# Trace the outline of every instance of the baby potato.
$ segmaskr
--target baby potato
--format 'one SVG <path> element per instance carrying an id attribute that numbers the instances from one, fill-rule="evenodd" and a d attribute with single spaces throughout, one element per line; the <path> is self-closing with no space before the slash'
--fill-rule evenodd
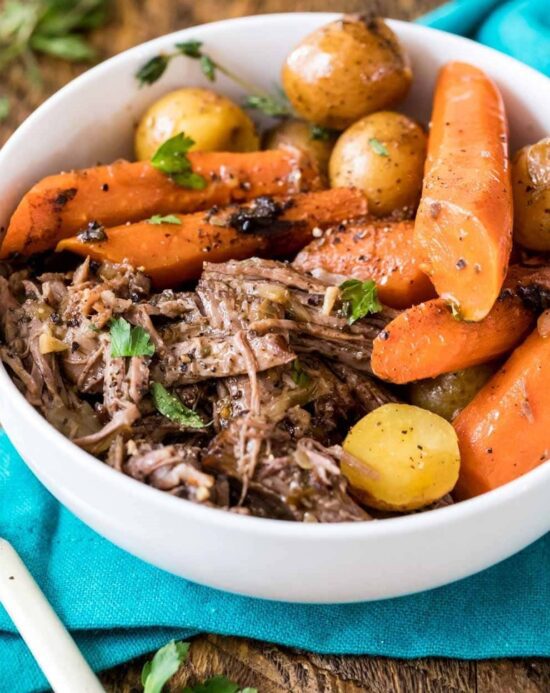
<path id="1" fill-rule="evenodd" d="M 526 248 L 538 251 L 550 251 L 550 136 L 534 144 L 524 147 L 517 152 L 512 163 L 512 176 L 514 200 L 514 240 Z"/>
<path id="2" fill-rule="evenodd" d="M 178 89 L 165 95 L 151 105 L 143 115 L 138 125 L 135 136 L 135 151 L 137 159 L 142 160 L 150 159 L 162 143 L 182 131 L 196 142 L 192 149 L 206 151 L 251 151 L 259 149 L 259 139 L 256 133 L 254 124 L 250 118 L 242 109 L 229 99 L 211 90 L 195 87 Z"/>
<path id="3" fill-rule="evenodd" d="M 397 511 L 412 511 L 429 505 L 440 499 L 452 490 L 458 479 L 460 459 L 457 437 L 451 424 L 433 413 L 411 405 L 390 403 L 377 408 L 359 421 L 351 430 L 345 440 L 343 447 L 348 454 L 342 458 L 341 468 L 355 495 L 368 506 L 382 510 Z"/>
<path id="4" fill-rule="evenodd" d="M 385 216 L 393 213 L 398 216 L 409 217 L 417 207 L 421 194 L 427 139 L 421 127 L 411 119 L 399 113 L 388 111 L 380 111 L 361 119 L 346 130 L 338 139 L 332 153 L 329 164 L 330 183 L 332 187 L 356 187 L 363 191 L 368 198 L 369 212 L 376 216 Z"/>
<path id="5" fill-rule="evenodd" d="M 263 149 L 279 149 L 292 148 L 300 150 L 315 164 L 319 172 L 324 178 L 328 178 L 328 162 L 337 136 L 329 131 L 321 131 L 305 121 L 293 118 L 288 118 L 266 132 L 264 138 Z"/>
<path id="6" fill-rule="evenodd" d="M 408 91 L 412 80 L 412 74 L 407 56 L 393 31 L 379 18 L 367 20 L 358 16 L 346 16 L 315 31 L 305 38 L 287 57 L 282 70 L 282 81 L 284 89 L 295 111 L 305 119 L 323 126 L 342 130 L 369 113 L 392 106 L 402 99 Z"/>
<path id="7" fill-rule="evenodd" d="M 492 364 L 482 364 L 454 372 L 449 372 L 436 377 L 418 381 L 413 383 L 409 387 L 409 396 L 412 404 L 432 412 L 450 421 L 469 403 L 496 371 L 496 366 Z"/>

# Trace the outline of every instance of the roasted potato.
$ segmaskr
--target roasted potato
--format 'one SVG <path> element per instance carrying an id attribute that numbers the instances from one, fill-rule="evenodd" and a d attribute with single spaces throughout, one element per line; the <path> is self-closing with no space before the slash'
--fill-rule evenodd
<path id="1" fill-rule="evenodd" d="M 263 149 L 282 149 L 289 148 L 297 149 L 305 153 L 316 166 L 323 178 L 328 179 L 328 162 L 337 136 L 331 131 L 321 129 L 303 120 L 292 118 L 287 118 L 264 134 Z"/>
<path id="2" fill-rule="evenodd" d="M 342 130 L 369 113 L 392 106 L 401 100 L 407 93 L 412 80 L 412 74 L 407 56 L 394 33 L 381 18 L 369 20 L 355 16 L 346 16 L 315 31 L 305 38 L 287 57 L 282 70 L 282 81 L 284 89 L 293 107 L 300 116 L 319 125 Z"/>
<path id="3" fill-rule="evenodd" d="M 411 216 L 419 202 L 422 186 L 424 163 L 426 155 L 427 138 L 421 127 L 411 119 L 399 113 L 388 111 L 381 111 L 362 118 L 347 129 L 339 138 L 333 150 L 329 164 L 330 183 L 332 187 L 357 187 L 367 195 L 370 213 L 377 216 L 395 215 L 405 217 Z"/>
<path id="4" fill-rule="evenodd" d="M 452 490 L 458 480 L 460 457 L 456 433 L 450 423 L 433 413 L 407 404 L 392 404 L 381 406 L 360 420 L 351 430 L 345 440 L 343 447 L 347 455 L 342 458 L 341 468 L 354 493 L 365 505 L 382 510 L 397 511 L 412 511 L 429 505 L 440 499 Z"/>
<path id="5" fill-rule="evenodd" d="M 208 89 L 198 88 L 182 88 L 165 95 L 151 105 L 143 115 L 138 125 L 135 136 L 135 156 L 140 160 L 150 159 L 161 144 L 174 135 L 183 132 L 195 141 L 193 150 L 212 151 L 253 151 L 259 148 L 259 139 L 256 133 L 254 123 L 244 111 L 229 99 Z"/>
<path id="6" fill-rule="evenodd" d="M 409 396 L 412 404 L 430 411 L 450 421 L 470 402 L 477 393 L 496 371 L 496 365 L 490 364 L 483 364 L 454 372 L 446 373 L 434 378 L 422 380 L 412 383 L 409 387 Z"/>
<path id="7" fill-rule="evenodd" d="M 512 174 L 514 201 L 514 240 L 526 248 L 538 251 L 550 251 L 550 136 L 534 144 L 522 148 L 515 155 L 512 166 Z"/>

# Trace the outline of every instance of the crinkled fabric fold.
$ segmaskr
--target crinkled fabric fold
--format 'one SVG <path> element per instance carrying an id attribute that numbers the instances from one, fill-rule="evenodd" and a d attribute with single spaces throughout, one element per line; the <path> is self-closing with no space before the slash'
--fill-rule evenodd
<path id="1" fill-rule="evenodd" d="M 550 76 L 550 4 L 548 0 L 510 0 L 506 2 L 502 0 L 453 0 L 416 20 L 422 24 L 475 39 L 484 44 L 507 54 Z"/>
<path id="2" fill-rule="evenodd" d="M 13 543 L 65 623 L 74 634 L 86 657 L 97 671 L 157 648 L 171 638 L 185 638 L 201 631 L 250 637 L 324 653 L 371 654 L 407 658 L 435 655 L 463 658 L 526 656 L 550 656 L 550 535 L 512 558 L 476 576 L 436 590 L 394 600 L 348 605 L 321 606 L 274 603 L 227 594 L 169 575 L 125 553 L 94 533 L 64 508 L 41 486 L 19 457 L 4 434 L 0 434 L 0 534 Z M 11 693 L 29 693 L 43 689 L 46 683 L 6 613 L 0 607 L 0 682 Z"/>

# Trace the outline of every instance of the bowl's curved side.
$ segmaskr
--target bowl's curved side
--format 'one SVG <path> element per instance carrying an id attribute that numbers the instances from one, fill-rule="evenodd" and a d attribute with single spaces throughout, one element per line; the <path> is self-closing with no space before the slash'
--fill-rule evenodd
<path id="1" fill-rule="evenodd" d="M 372 523 L 312 526 L 242 517 L 202 507 L 165 495 L 111 470 L 77 448 L 54 429 L 25 401 L 0 365 L 0 415 L 7 432 L 24 459 L 50 491 L 96 531 L 137 556 L 181 576 L 233 592 L 274 599 L 305 602 L 344 602 L 392 597 L 441 585 L 481 570 L 518 551 L 550 528 L 550 464 L 545 465 L 501 489 L 482 497 L 430 513 Z M 175 60 L 162 81 L 147 90 L 138 90 L 133 75 L 142 62 L 177 41 L 196 37 L 204 41 L 213 54 L 261 85 L 269 87 L 287 50 L 306 33 L 336 16 L 327 14 L 291 14 L 231 20 L 186 30 L 137 47 L 91 70 L 55 95 L 26 121 L 0 153 L 0 219 L 6 219 L 20 194 L 38 178 L 59 169 L 90 164 L 128 153 L 131 136 L 128 126 L 152 99 L 185 81 L 205 84 L 194 63 Z M 418 26 L 392 22 L 410 52 L 417 76 L 416 85 L 405 105 L 406 111 L 425 121 L 429 116 L 430 96 L 437 67 L 449 59 L 468 59 L 483 66 L 499 83 L 510 111 L 512 126 L 519 144 L 541 137 L 550 128 L 549 115 L 538 96 L 550 82 L 528 68 L 477 44 Z M 232 96 L 238 96 L 234 86 L 220 79 L 220 89 Z M 243 55 L 259 56 L 243 66 Z"/>

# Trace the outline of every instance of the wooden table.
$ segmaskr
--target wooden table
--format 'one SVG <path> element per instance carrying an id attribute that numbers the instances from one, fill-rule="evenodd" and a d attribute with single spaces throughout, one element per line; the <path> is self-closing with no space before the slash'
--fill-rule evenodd
<path id="1" fill-rule="evenodd" d="M 179 690 L 182 685 L 222 673 L 243 686 L 256 686 L 261 693 L 281 693 L 288 690 L 299 693 L 330 692 L 358 693 L 362 691 L 381 693 L 445 692 L 492 693 L 541 693 L 550 691 L 550 662 L 543 660 L 462 661 L 430 658 L 406 661 L 364 656 L 360 657 L 322 656 L 249 640 L 211 635 L 205 635 L 193 639 L 188 662 L 174 678 L 170 690 Z M 337 3 L 330 0 L 115 0 L 113 17 L 108 26 L 94 35 L 92 40 L 105 57 L 162 34 L 191 25 L 229 17 L 259 13 L 301 10 L 375 11 L 383 15 L 405 19 L 414 17 L 440 4 L 440 0 L 341 0 Z M 39 60 L 44 83 L 30 86 L 21 65 L 13 65 L 1 81 L 0 94 L 9 96 L 12 108 L 9 117 L 0 126 L 1 145 L 17 125 L 48 96 L 86 68 L 50 59 Z M 140 690 L 140 672 L 145 658 L 103 673 L 102 680 L 108 691 L 124 693 Z"/>

